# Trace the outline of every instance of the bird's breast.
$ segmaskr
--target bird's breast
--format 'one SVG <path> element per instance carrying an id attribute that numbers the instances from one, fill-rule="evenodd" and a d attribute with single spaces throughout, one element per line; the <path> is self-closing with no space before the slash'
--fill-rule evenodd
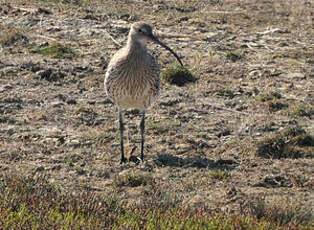
<path id="1" fill-rule="evenodd" d="M 159 86 L 160 82 L 159 75 L 159 67 L 157 62 L 153 56 L 146 52 L 145 55 L 132 55 L 118 56 L 118 58 L 114 58 L 108 67 L 105 80 L 105 86 L 107 94 L 113 101 L 114 103 L 123 108 L 134 108 L 142 110 L 148 108 L 155 100 L 159 93 Z"/>

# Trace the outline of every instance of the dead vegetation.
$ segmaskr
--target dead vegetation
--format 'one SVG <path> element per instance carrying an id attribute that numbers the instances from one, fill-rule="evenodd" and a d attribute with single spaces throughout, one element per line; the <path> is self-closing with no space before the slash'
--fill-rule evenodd
<path id="1" fill-rule="evenodd" d="M 255 198 L 248 202 L 247 207 L 250 214 L 255 216 L 259 219 L 263 219 L 271 222 L 275 222 L 281 224 L 279 225 L 284 225 L 292 222 L 297 225 L 299 224 L 306 225 L 311 224 L 313 217 L 311 210 L 299 203 L 292 203 L 288 200 L 284 200 L 275 203 L 271 203 L 265 200 L 265 197 L 258 197 L 260 198 Z"/>
<path id="2" fill-rule="evenodd" d="M 10 46 L 18 42 L 26 43 L 28 42 L 28 38 L 27 38 L 23 29 L 19 28 L 9 24 L 0 24 L 0 45 L 3 46 Z"/>
<path id="3" fill-rule="evenodd" d="M 152 185 L 154 182 L 153 176 L 148 173 L 133 172 L 130 172 L 126 173 L 120 174 L 115 177 L 114 182 L 115 186 L 119 187 L 121 186 L 125 186 L 134 187 Z"/>
<path id="4" fill-rule="evenodd" d="M 266 137 L 258 143 L 256 154 L 263 157 L 270 158 L 292 158 L 309 157 L 313 157 L 314 151 L 314 137 L 306 133 L 306 131 L 298 127 L 287 127 L 280 132 L 272 136 Z"/>
<path id="5" fill-rule="evenodd" d="M 172 1 L 168 0 L 152 1 L 77 0 L 73 1 L 5 0 L 0 3 L 0 168 L 2 174 L 0 181 L 0 211 L 0 224 L 2 228 L 41 229 L 77 228 L 90 229 L 256 229 L 313 229 L 313 217 L 308 213 L 313 205 L 312 193 L 314 182 L 313 159 L 313 97 L 313 3 L 309 1 L 280 0 L 276 1 L 228 0 Z M 117 49 L 126 42 L 129 24 L 141 20 L 152 23 L 159 32 L 170 35 L 160 39 L 173 47 L 189 70 L 174 65 L 175 59 L 151 43 L 147 46 L 158 59 L 163 71 L 162 92 L 158 101 L 148 112 L 145 161 L 139 165 L 131 161 L 124 165 L 119 165 L 119 141 L 116 109 L 106 97 L 103 86 L 104 75 L 108 62 Z M 126 151 L 136 158 L 139 149 L 138 116 L 133 111 L 126 111 Z M 16 172 L 26 176 L 16 178 Z M 260 201 L 253 197 L 264 197 Z M 178 82 L 173 76 L 179 76 Z"/>
<path id="6" fill-rule="evenodd" d="M 299 103 L 298 104 L 292 105 L 289 110 L 289 115 L 292 117 L 306 117 L 311 118 L 314 114 L 314 106 L 308 105 L 310 104 Z"/>

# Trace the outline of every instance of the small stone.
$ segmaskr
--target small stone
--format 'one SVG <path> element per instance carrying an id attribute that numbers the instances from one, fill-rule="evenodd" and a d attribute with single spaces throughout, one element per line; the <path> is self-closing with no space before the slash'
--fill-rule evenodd
<path id="1" fill-rule="evenodd" d="M 66 145 L 74 147 L 76 147 L 80 146 L 80 141 L 75 139 L 71 139 L 73 140 L 69 140 L 65 142 L 66 144 Z"/>
<path id="2" fill-rule="evenodd" d="M 177 149 L 177 153 L 182 154 L 191 150 L 192 148 L 193 147 L 189 144 L 181 143 L 183 144 L 176 144 L 175 147 L 176 151 Z"/>

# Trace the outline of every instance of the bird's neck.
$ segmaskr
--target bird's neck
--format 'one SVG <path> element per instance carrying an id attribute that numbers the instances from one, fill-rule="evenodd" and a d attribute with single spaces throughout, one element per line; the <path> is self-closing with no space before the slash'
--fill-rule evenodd
<path id="1" fill-rule="evenodd" d="M 139 58 L 144 55 L 146 55 L 147 49 L 146 50 L 146 45 L 142 42 L 138 40 L 131 37 L 131 36 L 128 38 L 127 45 L 127 50 L 130 57 L 132 56 L 134 59 L 134 55 L 138 56 Z"/>

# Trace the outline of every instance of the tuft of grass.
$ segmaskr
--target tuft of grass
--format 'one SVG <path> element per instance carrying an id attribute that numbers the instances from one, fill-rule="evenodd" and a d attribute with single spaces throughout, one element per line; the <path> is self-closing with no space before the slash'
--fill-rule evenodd
<path id="1" fill-rule="evenodd" d="M 92 108 L 88 108 L 83 106 L 81 107 L 80 107 L 75 111 L 71 114 L 74 116 L 82 122 L 87 125 L 90 126 L 95 124 L 95 121 L 98 116 L 98 115 Z"/>
<path id="2" fill-rule="evenodd" d="M 73 160 L 70 156 L 67 160 L 67 164 L 69 167 L 73 167 L 74 165 Z"/>
<path id="3" fill-rule="evenodd" d="M 80 167 L 76 167 L 75 170 L 78 176 L 79 175 L 85 175 L 86 174 L 86 170 L 84 168 Z"/>
<path id="4" fill-rule="evenodd" d="M 187 83 L 195 82 L 196 80 L 196 79 L 193 74 L 189 71 L 187 67 L 179 65 L 169 66 L 165 71 L 164 70 L 161 74 L 161 78 L 167 82 L 171 84 L 176 84 L 174 85 L 182 86 L 186 84 Z"/>
<path id="5" fill-rule="evenodd" d="M 25 32 L 21 29 L 12 25 L 6 24 L 0 24 L 0 45 L 5 46 L 7 46 L 12 45 L 18 41 L 22 41 L 27 42 L 28 40 L 24 33 Z"/>
<path id="6" fill-rule="evenodd" d="M 257 149 L 256 154 L 259 156 L 269 158 L 278 158 L 276 159 L 285 158 L 297 158 L 309 156 L 312 157 L 314 156 L 314 137 L 306 133 L 306 131 L 298 127 L 287 127 L 280 132 L 271 136 L 263 138 L 257 145 Z"/>
<path id="7" fill-rule="evenodd" d="M 177 130 L 181 125 L 181 123 L 177 121 L 170 121 L 164 122 L 159 121 L 155 122 L 148 122 L 147 125 L 147 131 L 151 131 L 155 134 L 161 135 L 162 134 L 166 133 L 170 130 Z"/>
<path id="8" fill-rule="evenodd" d="M 264 102 L 269 101 L 275 100 L 276 99 L 280 99 L 282 97 L 280 93 L 273 91 L 270 92 L 262 94 L 260 94 L 257 96 L 257 100 Z"/>
<path id="9" fill-rule="evenodd" d="M 210 173 L 211 178 L 214 179 L 222 181 L 226 181 L 227 180 L 229 176 L 229 172 L 225 170 L 212 170 Z"/>
<path id="10" fill-rule="evenodd" d="M 254 216 L 258 219 L 263 219 L 268 221 L 277 223 L 280 225 L 285 225 L 292 222 L 298 225 L 311 225 L 312 220 L 313 222 L 314 215 L 310 209 L 299 203 L 292 203 L 288 200 L 284 200 L 280 202 L 273 203 L 267 203 L 263 197 L 259 197 L 248 202 L 248 210 L 250 215 Z"/>
<path id="11" fill-rule="evenodd" d="M 135 172 L 130 172 L 132 173 L 128 173 L 121 175 L 117 175 L 114 180 L 114 184 L 119 187 L 123 186 L 132 187 L 144 186 L 152 184 L 154 184 L 154 180 L 152 176 L 150 174 Z"/>
<path id="12" fill-rule="evenodd" d="M 226 56 L 227 58 L 228 59 L 232 61 L 233 62 L 235 62 L 244 58 L 244 53 L 240 50 L 233 50 L 229 52 L 228 52 Z"/>
<path id="13" fill-rule="evenodd" d="M 50 43 L 52 44 L 46 43 L 43 45 L 36 47 L 37 46 L 29 48 L 30 52 L 35 53 L 37 53 L 45 56 L 49 56 L 53 58 L 60 59 L 72 59 L 77 56 L 77 52 L 73 50 L 70 46 L 65 45 L 55 42 Z"/>
<path id="14" fill-rule="evenodd" d="M 289 116 L 296 118 L 297 117 L 309 117 L 309 118 L 314 115 L 314 107 L 308 104 L 299 104 L 297 105 L 293 105 L 289 110 Z"/>
<path id="15" fill-rule="evenodd" d="M 159 123 L 148 123 L 147 128 L 148 131 L 152 131 L 155 134 L 163 134 L 168 132 L 169 128 L 170 127 L 166 125 L 158 122 Z"/>
<path id="16" fill-rule="evenodd" d="M 100 146 L 104 146 L 108 143 L 112 141 L 118 137 L 116 132 L 112 133 L 110 131 L 106 131 L 102 132 L 97 131 L 95 132 L 87 132 L 83 134 L 80 138 L 80 143 L 83 145 L 89 145 Z"/>
<path id="17" fill-rule="evenodd" d="M 268 101 L 267 104 L 270 112 L 274 112 L 284 109 L 288 107 L 288 104 L 284 103 L 279 100 L 275 99 L 275 100 Z"/>
<path id="18" fill-rule="evenodd" d="M 72 114 L 76 116 L 77 115 L 85 114 L 89 114 L 94 112 L 92 109 L 82 106 L 80 107 L 75 111 L 72 113 Z"/>

